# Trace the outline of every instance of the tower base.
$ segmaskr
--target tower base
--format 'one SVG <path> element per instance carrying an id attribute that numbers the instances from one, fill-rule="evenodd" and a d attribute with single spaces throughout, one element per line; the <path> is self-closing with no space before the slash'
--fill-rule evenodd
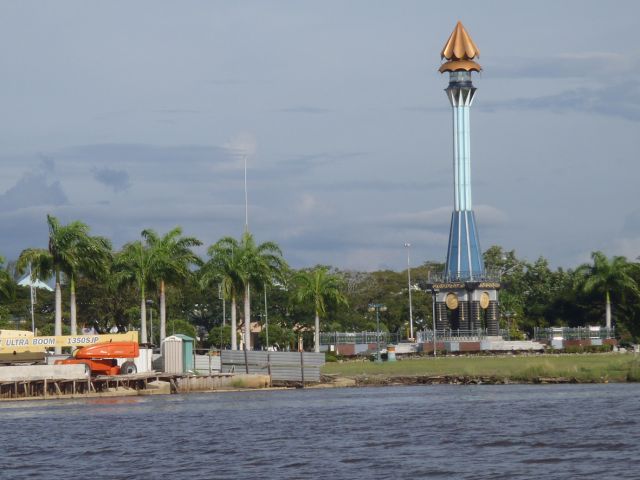
<path id="1" fill-rule="evenodd" d="M 489 336 L 499 336 L 499 311 L 498 292 L 501 284 L 497 282 L 469 282 L 456 282 L 428 283 L 426 287 L 431 290 L 434 300 L 434 309 L 435 327 L 437 331 L 457 331 L 458 335 L 471 337 L 478 336 L 480 331 L 486 331 Z"/>

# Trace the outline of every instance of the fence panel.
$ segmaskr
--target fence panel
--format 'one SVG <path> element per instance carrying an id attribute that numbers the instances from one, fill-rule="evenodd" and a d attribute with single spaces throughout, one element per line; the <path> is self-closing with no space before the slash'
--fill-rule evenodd
<path id="1" fill-rule="evenodd" d="M 209 374 L 213 373 L 220 372 L 221 368 L 221 363 L 220 356 L 194 354 L 194 368 L 198 373 L 202 374 L 206 373 Z"/>
<path id="2" fill-rule="evenodd" d="M 324 353 L 304 352 L 281 352 L 247 351 L 245 364 L 245 351 L 222 350 L 221 355 L 221 372 L 226 373 L 232 372 L 271 375 L 272 380 L 291 381 L 302 381 L 304 372 L 304 381 L 320 382 L 320 368 L 324 363 Z"/>

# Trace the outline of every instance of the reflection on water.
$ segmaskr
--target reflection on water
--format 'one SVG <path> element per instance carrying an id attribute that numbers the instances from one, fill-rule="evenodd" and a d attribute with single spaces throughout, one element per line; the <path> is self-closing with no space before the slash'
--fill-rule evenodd
<path id="1" fill-rule="evenodd" d="M 473 386 L 426 386 L 320 390 L 258 391 L 227 393 L 0 403 L 2 465 L 0 478 L 161 478 L 192 476 L 196 478 L 385 478 L 546 478 L 638 478 L 639 436 L 636 432 L 640 411 L 639 386 L 632 384 L 613 385 Z"/>

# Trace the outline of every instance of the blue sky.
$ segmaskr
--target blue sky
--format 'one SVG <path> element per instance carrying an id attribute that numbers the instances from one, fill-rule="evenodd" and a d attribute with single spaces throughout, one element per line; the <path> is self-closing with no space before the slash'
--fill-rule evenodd
<path id="1" fill-rule="evenodd" d="M 473 199 L 483 248 L 497 243 L 532 261 L 542 254 L 555 266 L 572 267 L 588 259 L 593 249 L 635 258 L 640 254 L 640 208 L 637 184 L 640 177 L 640 47 L 637 43 L 639 3 L 619 1 L 613 7 L 598 1 L 530 2 L 318 1 L 38 1 L 4 2 L 0 9 L 0 57 L 4 66 L 0 84 L 0 160 L 3 166 L 0 181 L 0 253 L 11 260 L 25 247 L 46 246 L 46 214 L 89 223 L 93 233 L 110 237 L 116 247 L 138 238 L 141 230 L 152 227 L 162 233 L 177 225 L 209 245 L 224 235 L 240 236 L 244 223 L 242 152 L 248 153 L 249 224 L 258 241 L 273 240 L 280 243 L 289 262 L 297 267 L 320 263 L 355 269 L 405 268 L 405 242 L 412 243 L 412 263 L 445 259 L 452 195 L 451 111 L 443 90 L 448 80 L 437 72 L 440 51 L 458 19 L 462 21 L 480 49 L 483 72 L 474 79 L 478 91 L 471 114 Z"/>

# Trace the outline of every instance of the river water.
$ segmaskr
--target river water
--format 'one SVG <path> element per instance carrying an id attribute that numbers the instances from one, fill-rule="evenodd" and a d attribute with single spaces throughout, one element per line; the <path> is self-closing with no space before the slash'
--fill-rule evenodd
<path id="1" fill-rule="evenodd" d="M 419 386 L 343 389 L 315 389 L 279 391 L 255 391 L 143 397 L 0 403 L 0 478 L 98 479 L 165 478 L 311 478 L 386 479 L 419 478 L 502 479 L 640 478 L 640 384 L 611 384 L 607 385 L 557 385 Z"/>

